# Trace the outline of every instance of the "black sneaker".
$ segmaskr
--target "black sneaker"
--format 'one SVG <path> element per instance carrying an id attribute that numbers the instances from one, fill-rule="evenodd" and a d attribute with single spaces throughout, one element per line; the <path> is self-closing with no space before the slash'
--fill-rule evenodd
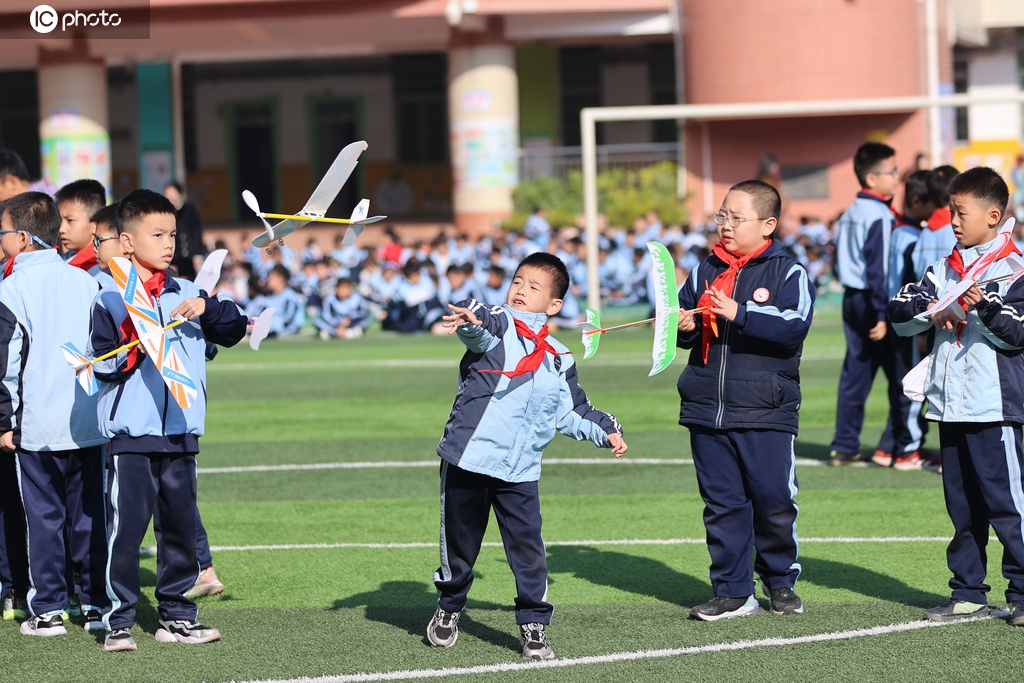
<path id="1" fill-rule="evenodd" d="M 159 627 L 155 634 L 155 641 L 163 643 L 175 643 L 198 644 L 216 641 L 222 638 L 219 630 L 207 627 L 196 621 L 178 620 L 166 620 L 160 619 Z"/>
<path id="2" fill-rule="evenodd" d="M 694 618 L 706 621 L 711 621 L 757 615 L 761 613 L 761 608 L 756 598 L 752 595 L 746 598 L 737 598 L 715 597 L 710 601 L 692 608 L 690 615 Z"/>
<path id="3" fill-rule="evenodd" d="M 847 466 L 851 465 L 860 466 L 866 466 L 867 460 L 859 454 L 853 454 L 843 453 L 836 450 L 831 450 L 828 462 L 829 466 Z"/>
<path id="4" fill-rule="evenodd" d="M 427 637 L 430 644 L 436 647 L 448 648 L 454 646 L 459 636 L 458 623 L 461 612 L 448 612 L 438 607 L 427 628 Z"/>
<path id="5" fill-rule="evenodd" d="M 98 609 L 91 607 L 85 607 L 83 614 L 85 621 L 83 627 L 85 631 L 98 631 L 105 630 L 105 627 L 102 621 L 102 614 Z"/>
<path id="6" fill-rule="evenodd" d="M 765 587 L 763 590 L 770 599 L 770 610 L 772 614 L 779 615 L 802 614 L 804 610 L 800 599 L 792 588 L 782 588 L 773 590 L 769 590 Z"/>
<path id="7" fill-rule="evenodd" d="M 1010 611 L 1008 617 L 1008 622 L 1013 626 L 1024 626 L 1024 601 L 1015 601 L 1008 604 Z"/>
<path id="8" fill-rule="evenodd" d="M 33 616 L 21 623 L 20 632 L 25 635 L 47 637 L 66 635 L 67 631 L 64 625 L 63 619 L 60 613 L 47 615 Z"/>
<path id="9" fill-rule="evenodd" d="M 137 645 L 132 636 L 130 628 L 120 628 L 108 632 L 105 638 L 103 649 L 107 652 L 128 651 L 137 651 Z"/>
<path id="10" fill-rule="evenodd" d="M 555 657 L 553 650 L 547 640 L 545 630 L 545 625 L 540 623 L 520 624 L 522 654 L 523 658 L 530 659 L 552 659 Z"/>
<path id="11" fill-rule="evenodd" d="M 989 616 L 991 610 L 987 604 L 973 603 L 952 598 L 941 605 L 927 610 L 925 615 L 928 620 L 940 622 L 949 622 Z"/>

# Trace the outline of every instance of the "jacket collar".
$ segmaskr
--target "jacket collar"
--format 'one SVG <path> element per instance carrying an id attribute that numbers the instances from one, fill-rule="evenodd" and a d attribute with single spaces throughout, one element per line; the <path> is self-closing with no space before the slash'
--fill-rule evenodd
<path id="1" fill-rule="evenodd" d="M 64 263 L 59 253 L 54 249 L 41 249 L 33 251 L 23 252 L 16 256 L 14 267 L 14 271 L 19 271 L 27 267 L 51 263 Z"/>
<path id="2" fill-rule="evenodd" d="M 545 313 L 524 312 L 513 310 L 507 303 L 502 306 L 513 318 L 521 321 L 527 325 L 532 331 L 537 332 L 547 323 L 548 317 Z"/>
<path id="3" fill-rule="evenodd" d="M 892 202 L 892 197 L 887 198 L 879 194 L 869 190 L 862 189 L 857 195 L 857 198 L 873 200 L 883 203 L 888 207 L 890 207 Z"/>

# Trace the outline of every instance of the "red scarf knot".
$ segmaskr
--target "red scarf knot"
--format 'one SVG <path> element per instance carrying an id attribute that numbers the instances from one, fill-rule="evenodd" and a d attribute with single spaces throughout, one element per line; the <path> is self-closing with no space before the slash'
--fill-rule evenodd
<path id="1" fill-rule="evenodd" d="M 571 354 L 571 351 L 560 355 L 547 340 L 548 334 L 547 325 L 543 326 L 539 332 L 533 332 L 527 324 L 518 319 L 514 319 L 515 328 L 518 335 L 525 339 L 534 341 L 535 349 L 519 360 L 515 369 L 510 371 L 505 371 L 489 369 L 480 369 L 481 373 L 497 373 L 512 378 L 534 371 L 539 368 L 546 352 L 554 356 Z"/>
<path id="2" fill-rule="evenodd" d="M 769 239 L 762 247 L 744 256 L 737 255 L 727 250 L 720 242 L 715 244 L 713 248 L 714 254 L 727 265 L 727 269 L 717 276 L 711 286 L 721 291 L 727 296 L 732 297 L 738 272 L 750 261 L 765 252 L 771 245 L 773 240 Z M 713 334 L 717 338 L 717 317 L 711 310 L 712 304 L 710 294 L 710 288 L 706 288 L 697 303 L 697 308 L 706 308 L 701 312 L 702 320 L 702 340 L 701 344 L 703 363 L 707 364 L 710 342 Z"/>

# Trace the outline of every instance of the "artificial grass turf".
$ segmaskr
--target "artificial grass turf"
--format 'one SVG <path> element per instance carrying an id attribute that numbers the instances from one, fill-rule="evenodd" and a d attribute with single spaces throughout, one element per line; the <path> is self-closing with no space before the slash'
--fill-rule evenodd
<path id="1" fill-rule="evenodd" d="M 438 563 L 437 469 L 432 467 L 199 474 L 200 506 L 214 546 L 273 544 L 418 542 L 428 547 L 214 551 L 218 572 L 228 587 L 223 596 L 200 600 L 202 620 L 223 630 L 225 642 L 197 648 L 153 643 L 155 559 L 143 557 L 144 600 L 140 605 L 139 653 L 107 656 L 91 636 L 74 628 L 68 637 L 44 641 L 22 637 L 10 622 L 0 626 L 0 680 L 223 681 L 485 664 L 519 660 L 511 603 L 515 586 L 500 547 L 484 547 L 458 647 L 450 651 L 431 650 L 422 639 L 435 600 L 430 577 Z M 943 542 L 851 543 L 804 542 L 800 548 L 804 572 L 798 587 L 808 614 L 791 618 L 762 617 L 709 625 L 687 620 L 688 607 L 711 596 L 704 545 L 556 545 L 581 540 L 702 538 L 701 506 L 692 465 L 546 465 L 540 482 L 556 618 L 550 634 L 559 657 L 569 657 L 827 632 L 921 619 L 922 609 L 942 601 L 948 593 Z M 455 339 L 376 334 L 354 342 L 268 340 L 258 356 L 245 349 L 225 350 L 209 367 L 211 403 L 199 468 L 275 464 L 399 460 L 431 461 L 455 392 L 455 375 L 461 347 Z M 499 680 L 871 680 L 977 680 L 1010 680 L 1015 671 L 997 664 L 1019 649 L 1022 631 L 994 621 L 845 641 L 488 676 Z M 948 536 L 939 478 L 931 473 L 799 466 L 801 537 Z M 638 330 L 607 336 L 596 359 L 580 362 L 580 379 L 595 405 L 615 413 L 624 424 L 632 458 L 689 458 L 687 431 L 676 424 L 678 405 L 675 383 L 686 353 L 662 376 L 646 378 L 651 333 Z M 816 321 L 804 350 L 802 432 L 795 445 L 797 457 L 824 458 L 831 438 L 843 329 L 834 315 Z M 546 454 L 552 458 L 612 458 L 607 452 L 559 436 Z M 885 417 L 883 379 L 868 404 L 865 450 L 873 446 Z M 992 561 L 993 604 L 1005 585 Z M 559 335 L 578 354 L 578 334 Z M 486 542 L 500 540 L 492 521 Z M 999 558 L 999 545 L 993 540 L 989 556 Z"/>

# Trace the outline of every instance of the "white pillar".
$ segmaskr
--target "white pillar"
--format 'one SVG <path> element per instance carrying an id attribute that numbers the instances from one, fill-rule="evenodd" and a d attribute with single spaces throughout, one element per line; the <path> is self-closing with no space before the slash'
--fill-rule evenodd
<path id="1" fill-rule="evenodd" d="M 495 221 L 508 217 L 512 212 L 512 191 L 518 183 L 519 118 L 518 85 L 514 47 L 504 44 L 463 45 L 453 37 L 453 45 L 449 53 L 449 81 L 448 94 L 452 165 L 454 182 L 453 203 L 455 222 L 459 230 L 480 234 L 490 229 Z"/>
<path id="2" fill-rule="evenodd" d="M 102 182 L 110 195 L 111 177 L 111 150 L 108 129 L 108 100 L 106 67 L 102 59 L 88 56 L 84 41 L 77 41 L 70 51 L 40 50 L 38 77 L 42 176 L 47 182 L 59 187 L 78 179 L 91 178 Z"/>

